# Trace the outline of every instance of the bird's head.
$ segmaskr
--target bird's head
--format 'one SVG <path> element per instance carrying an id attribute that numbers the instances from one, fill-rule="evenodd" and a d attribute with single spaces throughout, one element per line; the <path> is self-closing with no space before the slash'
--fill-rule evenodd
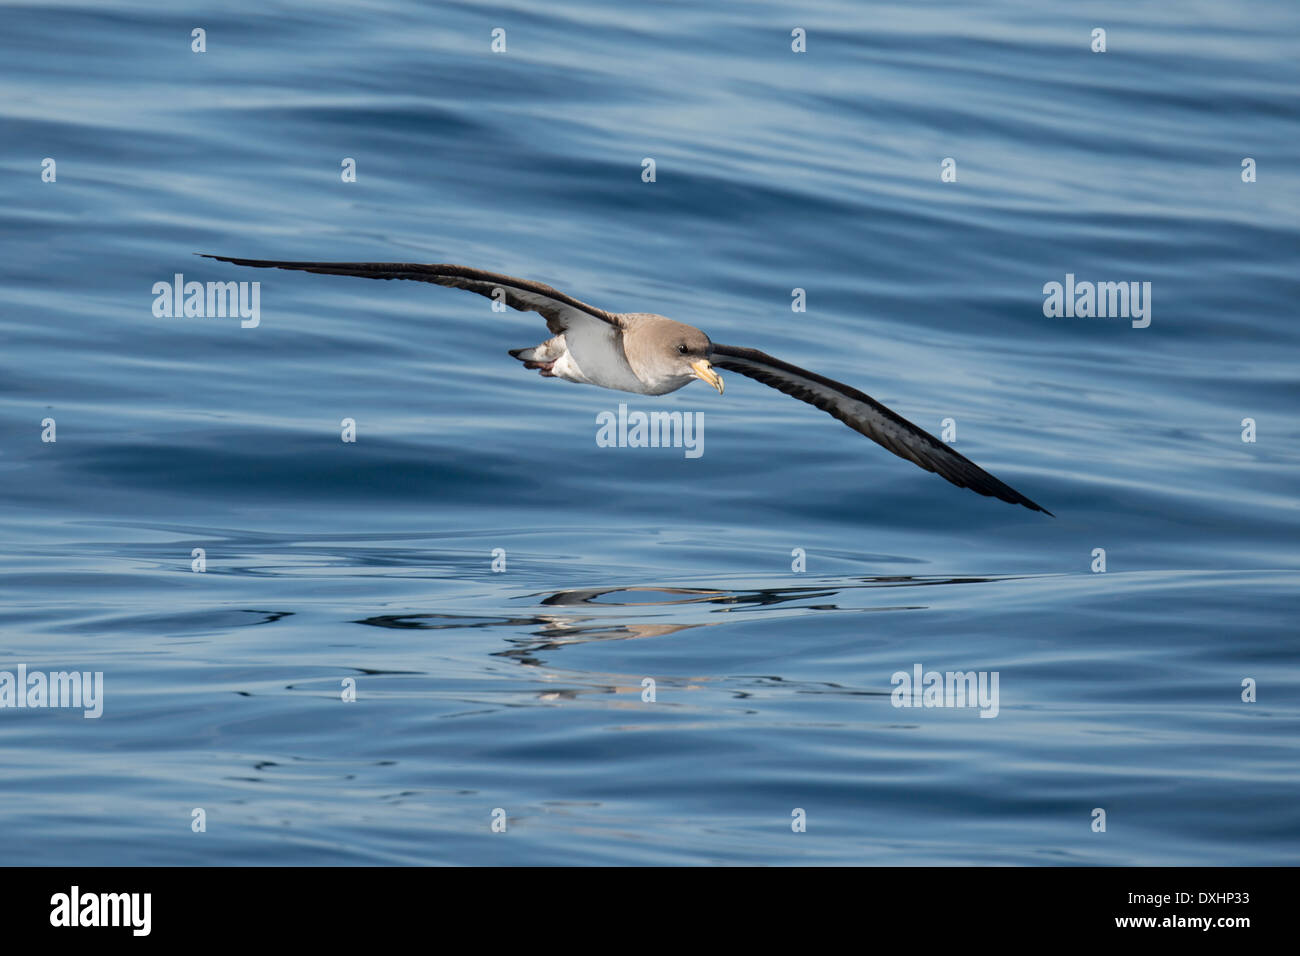
<path id="1" fill-rule="evenodd" d="M 652 383 L 666 392 L 680 388 L 697 377 L 723 393 L 723 380 L 713 368 L 710 359 L 713 344 L 705 333 L 692 326 L 650 313 L 627 314 L 622 317 L 631 334 L 625 339 L 626 354 L 636 373 L 643 382 Z"/>
<path id="2" fill-rule="evenodd" d="M 707 335 L 699 329 L 680 323 L 672 322 L 667 339 L 671 350 L 670 359 L 674 364 L 676 374 L 685 378 L 697 378 L 709 384 L 722 394 L 724 390 L 724 384 L 720 375 L 713 369 L 710 359 L 712 344 Z"/>

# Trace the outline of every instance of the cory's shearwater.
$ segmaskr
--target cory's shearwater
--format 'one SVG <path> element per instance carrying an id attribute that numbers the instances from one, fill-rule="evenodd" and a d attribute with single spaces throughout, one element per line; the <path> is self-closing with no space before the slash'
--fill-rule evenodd
<path id="1" fill-rule="evenodd" d="M 858 390 L 755 350 L 713 343 L 700 329 L 653 313 L 612 313 L 593 307 L 544 284 L 458 265 L 260 260 L 200 254 L 237 265 L 369 278 L 414 280 L 467 290 L 501 301 L 515 310 L 536 312 L 543 316 L 553 337 L 535 347 L 510 350 L 509 354 L 543 376 L 647 395 L 666 395 L 700 378 L 722 393 L 724 385 L 717 368 L 737 372 L 820 409 L 899 456 L 962 487 L 1043 513 L 1052 514 L 996 478 L 947 445 Z"/>

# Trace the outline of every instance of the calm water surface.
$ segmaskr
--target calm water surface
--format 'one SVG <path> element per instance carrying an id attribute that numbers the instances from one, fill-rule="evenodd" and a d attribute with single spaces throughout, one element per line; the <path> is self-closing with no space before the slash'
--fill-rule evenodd
<path id="1" fill-rule="evenodd" d="M 103 671 L 103 717 L 66 709 L 0 709 L 0 837 L 10 862 L 124 864 L 1243 864 L 1295 863 L 1300 841 L 1298 334 L 1300 6 L 1284 2 L 885 4 L 380 3 L 0 4 L 0 669 Z M 486 299 L 431 286 L 240 270 L 191 255 L 459 262 L 541 280 L 607 309 L 657 311 L 852 384 L 933 432 L 953 418 L 958 449 L 1058 515 L 1055 519 L 970 494 L 899 460 L 817 411 L 734 374 L 722 399 L 701 383 L 657 400 L 540 379 L 504 354 L 546 338 L 537 315 L 492 312 Z M 189 280 L 261 280 L 261 320 L 154 317 L 152 286 L 180 272 Z M 1152 322 L 1043 316 L 1044 283 L 1082 280 L 1151 282 Z M 629 408 L 704 413 L 704 450 L 597 447 L 596 415 Z M 914 669 L 998 672 L 1000 709 L 893 707 L 891 675 Z M 1092 28 L 1107 28 L 1107 53 L 1090 52 Z M 939 182 L 944 157 L 957 160 L 957 182 Z M 807 30 L 807 53 L 790 51 L 793 28 Z"/>

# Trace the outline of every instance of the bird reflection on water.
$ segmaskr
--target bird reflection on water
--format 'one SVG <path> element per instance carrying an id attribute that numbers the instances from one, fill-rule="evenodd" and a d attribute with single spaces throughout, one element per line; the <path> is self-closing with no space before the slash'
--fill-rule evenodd
<path id="1" fill-rule="evenodd" d="M 535 628 L 520 645 L 510 650 L 496 652 L 499 656 L 516 657 L 592 641 L 656 637 L 723 623 L 713 615 L 750 612 L 807 601 L 820 602 L 796 605 L 801 609 L 817 611 L 899 611 L 924 609 L 927 605 L 894 603 L 866 608 L 841 606 L 832 600 L 866 589 L 979 583 L 1008 580 L 1012 577 L 943 577 L 883 576 L 858 578 L 825 586 L 776 587 L 745 589 L 634 586 L 568 589 L 529 595 L 540 607 L 608 610 L 606 614 L 577 612 L 492 616 L 432 612 L 373 616 L 354 622 L 382 628 L 438 630 L 483 628 L 497 630 Z M 668 622 L 644 619 L 670 612 L 675 619 Z M 626 615 L 618 609 L 644 609 Z M 512 635 L 510 642 L 520 644 L 520 638 Z"/>

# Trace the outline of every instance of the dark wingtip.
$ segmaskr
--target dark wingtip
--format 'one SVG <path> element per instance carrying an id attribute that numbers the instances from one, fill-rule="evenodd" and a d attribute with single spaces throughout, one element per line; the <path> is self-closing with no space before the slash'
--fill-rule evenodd
<path id="1" fill-rule="evenodd" d="M 193 253 L 198 256 L 239 265 L 243 266 L 262 267 L 269 268 L 274 266 L 278 268 L 296 264 L 283 263 L 275 260 L 263 260 L 249 259 L 202 253 Z"/>
<path id="2" fill-rule="evenodd" d="M 1027 498 L 1020 496 L 1018 503 L 1026 507 L 1052 517 L 1056 517 L 1052 512 Z"/>

